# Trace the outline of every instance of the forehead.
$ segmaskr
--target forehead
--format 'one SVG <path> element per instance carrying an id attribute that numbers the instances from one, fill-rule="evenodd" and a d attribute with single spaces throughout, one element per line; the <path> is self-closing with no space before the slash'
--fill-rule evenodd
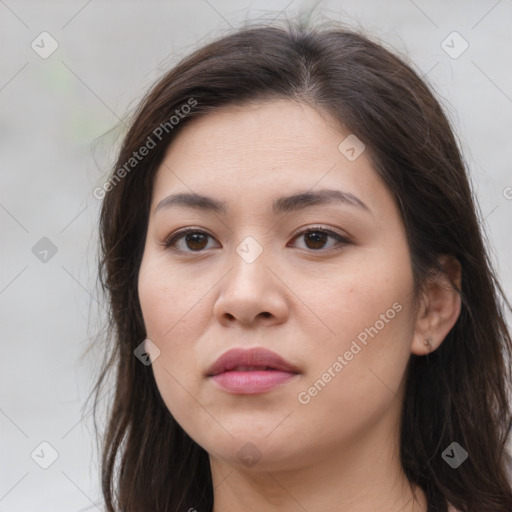
<path id="1" fill-rule="evenodd" d="M 349 134 L 329 115 L 304 103 L 288 100 L 268 100 L 263 102 L 237 106 L 228 106 L 191 121 L 178 134 L 169 147 L 155 178 L 153 206 L 173 191 L 202 193 L 231 200 L 246 201 L 269 197 L 281 196 L 286 192 L 331 188 L 336 188 L 371 201 L 373 196 L 384 186 L 364 152 L 354 161 L 349 160 L 338 148 Z"/>
<path id="2" fill-rule="evenodd" d="M 221 162 L 243 161 L 247 166 L 255 156 L 260 161 L 272 162 L 281 159 L 288 161 L 300 160 L 305 157 L 311 161 L 328 160 L 337 152 L 337 141 L 342 135 L 334 120 L 324 113 L 305 104 L 290 100 L 265 100 L 267 101 L 238 106 L 225 106 L 211 113 L 192 120 L 175 138 L 168 150 L 174 157 L 181 156 L 184 147 L 198 149 L 189 159 L 201 161 L 208 158 L 210 154 L 215 153 Z M 333 153 L 325 151 L 330 144 L 335 144 Z"/>

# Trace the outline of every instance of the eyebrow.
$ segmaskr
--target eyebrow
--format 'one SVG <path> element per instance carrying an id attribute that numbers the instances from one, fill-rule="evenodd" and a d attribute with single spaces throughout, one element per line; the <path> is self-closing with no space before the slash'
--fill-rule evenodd
<path id="1" fill-rule="evenodd" d="M 330 189 L 325 189 L 317 191 L 307 191 L 278 198 L 272 203 L 272 211 L 275 216 L 290 212 L 305 209 L 314 206 L 336 203 L 359 207 L 364 210 L 372 214 L 370 208 L 356 196 L 348 192 Z M 211 197 L 195 193 L 179 193 L 170 195 L 159 202 L 155 209 L 155 213 L 161 210 L 179 206 L 204 211 L 209 211 L 224 215 L 227 213 L 227 204 Z"/>

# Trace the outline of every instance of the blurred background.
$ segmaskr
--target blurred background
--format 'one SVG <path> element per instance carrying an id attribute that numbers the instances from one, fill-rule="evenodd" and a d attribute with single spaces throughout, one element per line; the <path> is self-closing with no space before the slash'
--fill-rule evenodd
<path id="1" fill-rule="evenodd" d="M 339 20 L 365 32 L 412 62 L 416 70 L 432 85 L 449 116 L 466 158 L 495 267 L 509 299 L 512 295 L 512 145 L 509 140 L 512 134 L 512 0 L 453 1 L 395 0 L 386 3 L 373 0 L 320 2 L 292 0 L 254 1 L 201 0 L 181 1 L 127 1 L 69 0 L 65 2 L 0 0 L 0 49 L 2 55 L 0 73 L 0 139 L 1 155 L 0 220 L 3 234 L 0 267 L 0 318 L 2 359 L 0 377 L 0 512 L 45 512 L 102 510 L 97 453 L 90 406 L 86 401 L 102 360 L 101 352 L 85 350 L 100 329 L 104 308 L 97 285 L 97 219 L 100 203 L 92 191 L 105 182 L 122 134 L 122 120 L 163 72 L 195 48 L 250 20 L 271 21 L 285 18 L 292 19 L 316 6 L 314 20 Z"/>

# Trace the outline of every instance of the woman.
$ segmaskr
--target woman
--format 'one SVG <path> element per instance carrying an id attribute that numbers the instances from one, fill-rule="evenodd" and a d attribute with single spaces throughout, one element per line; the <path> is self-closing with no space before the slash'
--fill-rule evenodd
<path id="1" fill-rule="evenodd" d="M 511 512 L 510 457 L 505 448 L 512 415 L 508 398 L 512 344 L 503 315 L 507 303 L 490 267 L 462 157 L 448 121 L 429 88 L 407 64 L 370 39 L 351 30 L 265 27 L 243 28 L 194 52 L 157 82 L 139 106 L 122 145 L 113 174 L 102 189 L 100 277 L 111 307 L 111 349 L 96 387 L 96 399 L 111 370 L 116 370 L 115 394 L 102 450 L 102 485 L 108 511 L 326 511 L 361 512 L 434 511 Z"/>

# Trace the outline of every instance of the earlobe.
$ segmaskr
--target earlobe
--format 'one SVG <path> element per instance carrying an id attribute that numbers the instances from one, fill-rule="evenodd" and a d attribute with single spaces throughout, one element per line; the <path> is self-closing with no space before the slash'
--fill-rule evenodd
<path id="1" fill-rule="evenodd" d="M 416 355 L 426 355 L 438 348 L 455 324 L 460 314 L 461 308 L 461 300 L 460 293 L 462 276 L 460 263 L 453 256 L 443 255 L 438 259 L 444 271 L 437 273 L 428 279 L 425 285 L 420 307 L 417 314 L 415 330 L 411 346 L 411 352 Z"/>

